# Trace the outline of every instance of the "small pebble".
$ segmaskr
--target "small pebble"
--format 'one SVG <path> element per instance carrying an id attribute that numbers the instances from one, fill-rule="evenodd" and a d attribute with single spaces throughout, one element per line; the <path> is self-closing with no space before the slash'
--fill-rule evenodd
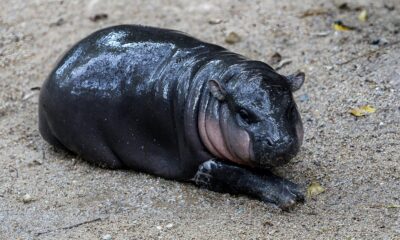
<path id="1" fill-rule="evenodd" d="M 330 31 L 325 31 L 323 32 L 316 32 L 311 34 L 314 36 L 319 37 L 323 37 L 327 36 L 332 32 Z"/>
<path id="2" fill-rule="evenodd" d="M 27 203 L 29 203 L 33 201 L 34 200 L 30 194 L 25 194 L 22 198 L 22 202 L 26 204 Z"/>
<path id="3" fill-rule="evenodd" d="M 162 227 L 161 226 L 157 226 L 155 227 L 159 230 L 162 230 Z"/>
<path id="4" fill-rule="evenodd" d="M 222 19 L 214 18 L 213 19 L 209 19 L 208 22 L 209 24 L 214 25 L 222 23 Z"/>
<path id="5" fill-rule="evenodd" d="M 335 67 L 331 66 L 325 66 L 325 68 L 329 71 L 333 69 Z"/>
<path id="6" fill-rule="evenodd" d="M 230 32 L 227 36 L 226 35 L 225 42 L 229 44 L 233 44 L 239 42 L 241 40 L 240 36 L 236 33 L 235 32 Z"/>
<path id="7" fill-rule="evenodd" d="M 100 14 L 95 14 L 95 15 L 90 17 L 89 19 L 93 22 L 95 22 L 107 19 L 108 18 L 108 14 L 104 13 L 98 13 Z"/>
<path id="8" fill-rule="evenodd" d="M 109 234 L 105 234 L 107 235 L 102 236 L 102 240 L 111 240 L 112 238 L 113 237 Z"/>
<path id="9" fill-rule="evenodd" d="M 61 18 L 57 20 L 57 22 L 52 23 L 51 22 L 50 27 L 60 26 L 66 23 L 66 21 L 62 18 Z"/>
<path id="10" fill-rule="evenodd" d="M 379 38 L 381 39 L 376 39 L 372 41 L 371 42 L 372 45 L 378 45 L 380 46 L 388 44 L 388 41 L 384 38 Z"/>
<path id="11" fill-rule="evenodd" d="M 306 102 L 309 101 L 310 98 L 309 98 L 308 94 L 304 94 L 299 96 L 299 100 L 302 102 Z"/>
<path id="12" fill-rule="evenodd" d="M 170 223 L 166 225 L 166 228 L 172 228 L 174 226 L 172 225 L 174 224 Z"/>

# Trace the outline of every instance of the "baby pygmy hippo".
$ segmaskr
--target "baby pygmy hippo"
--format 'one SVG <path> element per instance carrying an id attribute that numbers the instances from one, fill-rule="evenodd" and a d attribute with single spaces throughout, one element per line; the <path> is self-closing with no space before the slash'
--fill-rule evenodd
<path id="1" fill-rule="evenodd" d="M 122 25 L 99 30 L 74 45 L 59 62 L 41 88 L 39 104 L 39 130 L 44 139 L 50 143 L 78 154 L 86 160 L 108 168 L 128 168 L 179 181 L 191 181 L 200 186 L 214 191 L 248 195 L 275 204 L 285 209 L 304 199 L 303 193 L 296 184 L 272 174 L 268 169 L 286 163 L 299 151 L 303 137 L 302 122 L 292 95 L 304 83 L 304 72 L 283 77 L 265 63 L 248 59 L 219 46 L 201 41 L 178 31 L 134 25 Z"/>

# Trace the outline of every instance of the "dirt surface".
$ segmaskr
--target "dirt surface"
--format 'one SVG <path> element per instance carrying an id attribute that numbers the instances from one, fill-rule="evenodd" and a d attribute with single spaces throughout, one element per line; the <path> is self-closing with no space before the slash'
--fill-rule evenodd
<path id="1" fill-rule="evenodd" d="M 272 1 L 96 1 L 50 1 L 0 0 L 0 239 L 281 239 L 400 239 L 400 97 L 400 4 L 399 0 L 385 1 L 352 1 L 346 6 L 339 1 Z M 306 72 L 307 78 L 304 87 L 295 94 L 302 115 L 305 128 L 305 140 L 300 154 L 289 164 L 277 170 L 281 175 L 306 186 L 313 181 L 320 182 L 326 191 L 289 212 L 284 212 L 273 206 L 246 197 L 215 193 L 187 184 L 170 181 L 132 171 L 112 171 L 89 165 L 77 157 L 51 147 L 39 136 L 37 117 L 38 91 L 30 88 L 39 87 L 51 70 L 58 58 L 73 44 L 90 33 L 103 27 L 122 23 L 148 25 L 178 29 L 204 40 L 222 45 L 251 58 L 273 63 L 277 58 L 270 58 L 276 52 L 291 63 L 281 66 L 280 73 L 288 74 L 300 69 Z M 366 104 L 372 104 L 378 111 L 367 116 L 357 118 L 348 113 L 349 109 Z M 351 31 L 333 31 L 332 24 L 337 19 L 358 29 Z M 240 37 L 240 41 L 233 44 L 225 43 L 225 37 L 232 31 Z M 368 20 L 362 23 L 357 17 L 362 8 L 368 11 Z"/>

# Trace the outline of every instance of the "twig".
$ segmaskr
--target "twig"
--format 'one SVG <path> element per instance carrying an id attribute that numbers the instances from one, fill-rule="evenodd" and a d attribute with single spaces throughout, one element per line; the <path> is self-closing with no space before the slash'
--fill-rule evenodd
<path id="1" fill-rule="evenodd" d="M 44 147 L 42 147 L 42 160 L 45 161 L 46 160 L 46 156 Z"/>
<path id="2" fill-rule="evenodd" d="M 292 61 L 291 59 L 284 59 L 280 61 L 275 69 L 276 70 L 278 70 L 282 68 L 286 65 L 290 64 Z"/>
<path id="3" fill-rule="evenodd" d="M 22 97 L 22 101 L 25 101 L 29 99 L 38 93 L 34 92 L 31 92 L 27 94 Z"/>
<path id="4" fill-rule="evenodd" d="M 18 169 L 16 167 L 10 166 L 9 165 L 10 169 L 14 170 L 16 174 L 15 178 L 18 178 L 19 176 Z"/>
<path id="5" fill-rule="evenodd" d="M 365 53 L 355 57 L 349 59 L 343 62 L 336 64 L 339 65 L 339 66 L 347 64 L 356 60 L 364 57 L 369 56 L 382 50 L 388 47 L 393 46 L 400 43 L 400 41 L 397 41 L 390 43 L 379 48 L 371 51 L 369 51 Z"/>
<path id="6" fill-rule="evenodd" d="M 49 233 L 61 230 L 66 230 L 78 227 L 82 225 L 91 223 L 103 220 L 102 218 L 96 218 L 94 219 L 82 222 L 72 225 L 65 227 L 60 228 L 51 230 L 47 230 L 42 232 L 38 232 L 33 235 L 38 236 Z"/>

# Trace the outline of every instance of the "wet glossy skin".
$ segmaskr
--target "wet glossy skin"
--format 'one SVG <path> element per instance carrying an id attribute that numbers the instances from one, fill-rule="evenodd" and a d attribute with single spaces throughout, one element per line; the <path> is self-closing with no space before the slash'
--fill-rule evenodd
<path id="1" fill-rule="evenodd" d="M 40 132 L 47 141 L 81 155 L 86 160 L 112 168 L 127 167 L 172 179 L 187 180 L 193 178 L 199 166 L 208 160 L 216 157 L 243 165 L 263 167 L 275 166 L 285 163 L 298 152 L 302 139 L 302 124 L 292 96 L 288 79 L 278 74 L 264 62 L 252 61 L 218 46 L 206 43 L 175 31 L 137 26 L 118 26 L 98 31 L 82 40 L 65 55 L 44 83 L 40 94 L 39 113 Z M 225 99 L 218 99 L 210 90 L 210 79 L 219 82 Z"/>

